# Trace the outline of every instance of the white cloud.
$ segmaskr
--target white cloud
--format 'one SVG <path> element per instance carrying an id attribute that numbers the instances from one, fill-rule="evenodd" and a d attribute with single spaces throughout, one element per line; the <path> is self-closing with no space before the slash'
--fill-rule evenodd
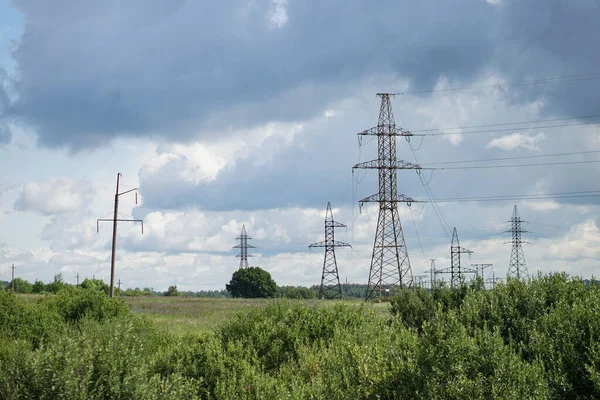
<path id="1" fill-rule="evenodd" d="M 521 148 L 529 150 L 540 150 L 536 144 L 546 139 L 546 135 L 542 132 L 534 136 L 532 136 L 520 133 L 519 132 L 493 139 L 487 144 L 486 148 L 500 148 L 506 150 L 512 150 L 516 149 Z"/>
<path id="2" fill-rule="evenodd" d="M 552 200 L 548 201 L 535 201 L 527 202 L 526 205 L 527 205 L 534 210 L 539 211 L 549 211 L 558 209 L 562 206 L 556 202 Z"/>
<path id="3" fill-rule="evenodd" d="M 273 8 L 269 12 L 269 26 L 272 28 L 276 28 L 278 29 L 284 27 L 288 21 L 288 17 L 286 5 L 287 5 L 287 0 L 272 0 Z"/>
<path id="4" fill-rule="evenodd" d="M 79 181 L 68 178 L 54 178 L 49 181 L 40 183 L 34 182 L 25 185 L 18 200 L 15 204 L 15 208 L 22 211 L 31 211 L 40 213 L 46 215 L 70 213 L 77 212 L 86 207 L 92 196 L 95 192 L 91 183 L 87 181 Z"/>

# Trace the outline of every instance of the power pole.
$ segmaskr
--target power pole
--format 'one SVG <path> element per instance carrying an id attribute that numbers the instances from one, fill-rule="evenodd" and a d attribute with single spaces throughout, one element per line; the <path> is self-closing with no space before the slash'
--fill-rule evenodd
<path id="1" fill-rule="evenodd" d="M 512 240 L 507 243 L 512 243 L 512 249 L 507 276 L 511 276 L 520 279 L 527 277 L 528 273 L 522 247 L 522 243 L 529 243 L 522 240 L 522 233 L 527 233 L 528 231 L 521 229 L 521 222 L 526 222 L 521 219 L 518 212 L 517 205 L 514 205 L 512 217 L 510 221 L 506 221 L 511 223 L 511 229 L 505 232 L 512 234 Z"/>
<path id="2" fill-rule="evenodd" d="M 424 271 L 429 273 L 430 285 L 430 289 L 434 290 L 433 289 L 435 286 L 435 281 L 437 273 L 436 274 L 435 259 L 430 259 L 430 268 L 428 271 Z"/>
<path id="3" fill-rule="evenodd" d="M 378 125 L 358 134 L 361 141 L 363 136 L 377 136 L 378 144 L 378 159 L 356 164 L 352 169 L 377 169 L 379 177 L 379 192 L 359 201 L 360 207 L 365 203 L 370 202 L 379 203 L 379 214 L 377 228 L 375 236 L 366 296 L 366 300 L 373 298 L 381 299 L 385 293 L 395 294 L 399 289 L 414 287 L 414 279 L 397 206 L 399 202 L 409 203 L 417 202 L 413 199 L 397 192 L 397 169 L 409 169 L 420 170 L 421 166 L 397 159 L 396 146 L 396 136 L 402 136 L 406 137 L 415 136 L 410 132 L 396 127 L 390 99 L 391 94 L 385 93 L 378 93 L 381 101 Z"/>
<path id="4" fill-rule="evenodd" d="M 79 284 L 79 276 L 78 272 L 76 276 L 77 282 L 77 287 Z"/>
<path id="5" fill-rule="evenodd" d="M 99 232 L 99 222 L 104 221 L 113 222 L 112 250 L 111 259 L 111 268 L 110 291 L 110 298 L 114 297 L 114 276 L 115 272 L 116 250 L 117 228 L 117 224 L 119 221 L 124 222 L 141 222 L 141 231 L 143 235 L 143 220 L 137 219 L 122 219 L 118 218 L 118 214 L 119 196 L 135 191 L 136 196 L 135 197 L 137 205 L 137 188 L 135 188 L 119 193 L 119 188 L 120 178 L 122 174 L 118 172 L 117 177 L 116 190 L 115 194 L 113 219 L 97 219 L 97 232 Z"/>
<path id="6" fill-rule="evenodd" d="M 416 278 L 416 287 L 423 288 L 423 283 L 425 278 L 427 278 L 427 274 L 423 274 L 421 275 L 417 275 L 413 277 Z"/>
<path id="7" fill-rule="evenodd" d="M 239 269 L 245 268 L 249 268 L 248 262 L 248 258 L 253 256 L 248 254 L 248 249 L 251 248 L 256 248 L 256 247 L 248 244 L 248 240 L 250 240 L 253 238 L 248 237 L 245 228 L 244 224 L 242 228 L 241 235 L 235 239 L 240 241 L 240 244 L 233 247 L 235 249 L 239 248 L 241 253 L 235 257 L 240 257 L 240 264 Z"/>
<path id="8" fill-rule="evenodd" d="M 16 266 L 13 264 L 11 265 L 12 273 L 12 277 L 11 282 L 12 290 L 14 293 L 15 289 L 15 270 Z"/>
<path id="9" fill-rule="evenodd" d="M 493 264 L 488 264 L 471 264 L 470 266 L 474 268 L 477 275 L 477 276 L 481 276 L 484 280 L 485 279 L 484 274 L 484 269 L 493 267 Z M 481 269 L 481 275 L 479 272 Z"/>
<path id="10" fill-rule="evenodd" d="M 451 287 L 455 287 L 459 285 L 461 281 L 462 274 L 471 272 L 473 271 L 461 271 L 461 254 L 472 254 L 473 251 L 463 248 L 460 245 L 456 227 L 454 227 L 451 248 Z"/>
<path id="11" fill-rule="evenodd" d="M 335 253 L 335 247 L 351 247 L 350 244 L 334 240 L 334 228 L 347 226 L 333 220 L 331 205 L 328 201 L 326 212 L 325 221 L 325 241 L 311 244 L 309 248 L 325 247 L 325 251 L 321 284 L 319 295 L 320 299 L 341 299 L 342 295 Z"/>
<path id="12" fill-rule="evenodd" d="M 489 278 L 485 280 L 486 283 L 490 283 L 492 284 L 492 288 L 495 288 L 497 281 L 499 281 L 503 280 L 503 278 L 495 277 L 495 274 L 493 270 L 492 272 L 492 278 Z"/>
<path id="13" fill-rule="evenodd" d="M 120 291 L 121 287 L 121 281 L 119 278 L 118 284 L 118 288 Z"/>

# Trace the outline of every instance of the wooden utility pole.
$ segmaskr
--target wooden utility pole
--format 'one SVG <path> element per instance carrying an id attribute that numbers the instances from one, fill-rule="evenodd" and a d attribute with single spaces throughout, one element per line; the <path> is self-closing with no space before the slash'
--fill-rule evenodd
<path id="1" fill-rule="evenodd" d="M 119 193 L 119 188 L 121 173 L 118 173 L 116 187 L 114 203 L 114 208 L 113 219 L 97 219 L 97 231 L 99 231 L 99 221 L 108 221 L 113 222 L 112 248 L 111 261 L 110 298 L 114 297 L 114 288 L 115 284 L 114 279 L 115 272 L 116 250 L 117 228 L 117 221 L 128 222 L 141 222 L 141 230 L 143 235 L 143 220 L 137 219 L 119 219 L 118 214 L 119 196 L 132 192 L 136 191 L 136 205 L 137 203 L 137 188 L 134 188 L 121 193 Z"/>
<path id="2" fill-rule="evenodd" d="M 12 288 L 13 293 L 15 290 L 15 276 L 14 278 L 15 270 L 16 266 L 13 264 L 11 265 L 12 273 L 12 282 L 11 280 Z"/>

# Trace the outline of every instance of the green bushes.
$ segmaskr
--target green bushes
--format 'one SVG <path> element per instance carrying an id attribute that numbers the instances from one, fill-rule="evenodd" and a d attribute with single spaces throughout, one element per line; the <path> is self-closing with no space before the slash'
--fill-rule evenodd
<path id="1" fill-rule="evenodd" d="M 542 378 L 549 387 L 551 398 L 568 398 L 591 399 L 600 398 L 598 379 L 600 331 L 600 286 L 588 285 L 579 279 L 570 279 L 564 274 L 551 274 L 526 282 L 511 280 L 493 290 L 464 286 L 458 289 L 438 289 L 431 295 L 424 291 L 407 291 L 392 302 L 392 312 L 400 321 L 422 332 L 441 314 L 447 316 L 454 315 L 470 338 L 484 334 L 495 334 L 512 353 L 529 365 L 539 365 L 543 370 Z M 417 317 L 412 316 L 416 311 Z"/>
<path id="2" fill-rule="evenodd" d="M 432 294 L 424 290 L 404 291 L 390 303 L 391 316 L 383 316 L 374 309 L 388 305 L 344 304 L 306 306 L 297 302 L 275 301 L 265 307 L 244 312 L 208 334 L 177 337 L 162 331 L 142 317 L 130 314 L 121 301 L 109 298 L 100 290 L 68 288 L 38 301 L 23 300 L 13 293 L 0 292 L 0 399 L 128 399 L 132 398 L 155 399 L 355 399 L 600 399 L 600 287 L 558 274 L 538 278 L 529 282 L 511 281 L 492 290 L 484 290 L 479 281 L 455 290 L 439 286 Z"/>

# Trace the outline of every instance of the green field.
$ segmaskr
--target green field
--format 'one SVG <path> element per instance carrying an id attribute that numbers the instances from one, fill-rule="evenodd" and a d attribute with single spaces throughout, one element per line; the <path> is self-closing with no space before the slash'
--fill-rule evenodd
<path id="1" fill-rule="evenodd" d="M 267 306 L 281 300 L 273 299 L 249 299 L 215 298 L 175 297 L 153 296 L 141 296 L 139 297 L 121 297 L 134 313 L 143 314 L 160 326 L 165 327 L 172 332 L 179 334 L 211 330 L 229 320 L 236 314 L 243 311 Z M 309 300 L 287 300 L 291 305 L 300 303 L 312 307 L 330 307 L 336 304 L 344 303 L 359 307 L 365 303 L 361 300 L 337 301 L 318 300 L 313 299 Z M 379 304 L 369 304 L 365 306 L 384 316 L 389 316 L 389 303 L 381 303 Z"/>

